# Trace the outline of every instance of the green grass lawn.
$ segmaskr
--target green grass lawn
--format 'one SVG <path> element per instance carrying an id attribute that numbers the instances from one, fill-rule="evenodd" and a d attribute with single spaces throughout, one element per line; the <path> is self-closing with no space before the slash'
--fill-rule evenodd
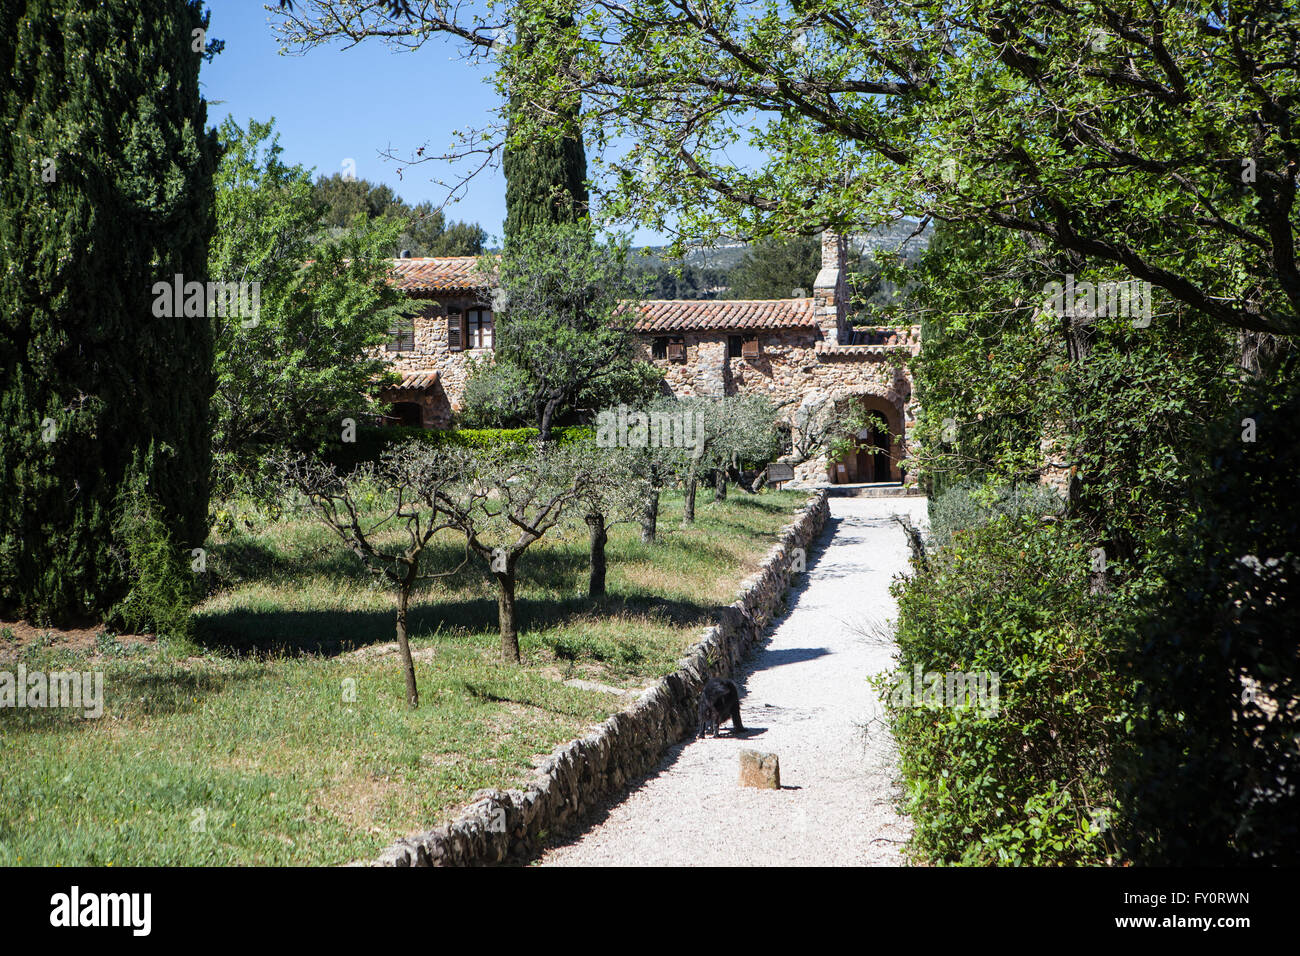
<path id="1" fill-rule="evenodd" d="M 198 647 L 100 640 L 94 650 L 0 643 L 0 670 L 102 670 L 106 710 L 97 721 L 62 711 L 0 708 L 0 865 L 333 864 L 372 857 L 393 839 L 440 823 L 481 788 L 520 785 L 533 760 L 625 705 L 619 695 L 565 687 L 562 680 L 579 676 L 617 687 L 638 687 L 666 673 L 761 559 L 804 496 L 793 491 L 752 497 L 733 491 L 725 503 L 700 499 L 697 525 L 681 529 L 681 497 L 665 496 L 657 545 L 641 545 L 636 526 L 615 525 L 609 538 L 608 598 L 596 604 L 586 599 L 586 531 L 539 542 L 521 560 L 519 582 L 522 666 L 500 663 L 494 586 L 476 565 L 426 587 L 413 603 L 412 632 L 421 702 L 417 712 L 406 708 L 398 659 L 375 651 L 393 639 L 394 600 L 325 529 L 306 519 L 259 522 L 208 542 L 210 595 L 197 609 Z M 463 549 L 449 534 L 435 561 L 454 568 Z"/>

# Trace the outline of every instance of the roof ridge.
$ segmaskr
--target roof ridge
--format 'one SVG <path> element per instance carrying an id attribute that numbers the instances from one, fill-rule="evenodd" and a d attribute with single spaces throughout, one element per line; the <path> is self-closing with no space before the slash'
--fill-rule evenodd
<path id="1" fill-rule="evenodd" d="M 788 297 L 786 298 L 762 299 L 708 299 L 704 298 L 696 299 L 661 299 L 651 298 L 626 301 L 639 301 L 645 303 L 653 302 L 695 304 L 753 304 L 776 303 L 798 303 L 815 301 L 813 297 Z"/>

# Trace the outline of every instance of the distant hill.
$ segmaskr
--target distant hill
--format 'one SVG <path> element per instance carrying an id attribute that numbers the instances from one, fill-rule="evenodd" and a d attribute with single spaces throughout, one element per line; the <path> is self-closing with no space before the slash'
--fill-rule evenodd
<path id="1" fill-rule="evenodd" d="M 918 224 L 916 220 L 905 219 L 852 234 L 851 246 L 860 249 L 866 259 L 879 250 L 901 251 L 910 259 L 915 259 L 926 249 L 933 230 L 930 225 L 920 236 L 911 237 Z M 730 242 L 691 251 L 685 256 L 685 263 L 695 267 L 726 271 L 732 269 L 742 261 L 748 246 L 742 242 Z M 662 257 L 667 246 L 649 247 L 648 255 L 638 256 L 638 261 L 651 268 L 669 262 Z"/>
<path id="2" fill-rule="evenodd" d="M 878 251 L 899 252 L 912 261 L 918 258 L 928 247 L 929 240 L 933 232 L 933 227 L 928 225 L 923 233 L 913 236 L 919 221 L 908 219 L 853 234 L 850 238 L 851 245 L 862 250 L 864 257 L 871 256 Z"/>

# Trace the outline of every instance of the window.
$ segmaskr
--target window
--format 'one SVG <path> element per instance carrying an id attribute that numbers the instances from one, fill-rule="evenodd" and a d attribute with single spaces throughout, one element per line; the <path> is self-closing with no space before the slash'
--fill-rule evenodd
<path id="1" fill-rule="evenodd" d="M 460 351 L 463 347 L 463 328 L 464 318 L 462 313 L 458 310 L 449 310 L 447 318 L 448 326 L 448 347 L 450 351 Z"/>
<path id="2" fill-rule="evenodd" d="M 492 311 L 485 309 L 472 309 L 467 314 L 467 324 L 466 348 L 493 348 L 493 322 Z"/>
<path id="3" fill-rule="evenodd" d="M 727 341 L 727 359 L 741 358 L 743 336 L 735 335 L 730 335 Z"/>
<path id="4" fill-rule="evenodd" d="M 742 358 L 749 360 L 756 360 L 760 353 L 758 338 L 752 336 L 730 335 L 727 341 L 727 359 Z"/>
<path id="5" fill-rule="evenodd" d="M 652 358 L 659 359 L 665 359 L 684 362 L 686 358 L 686 352 L 683 338 L 661 336 L 655 338 L 652 343 Z"/>
<path id="6" fill-rule="evenodd" d="M 415 345 L 414 316 L 399 316 L 388 330 L 390 339 L 386 346 L 386 350 L 391 352 L 412 351 Z"/>

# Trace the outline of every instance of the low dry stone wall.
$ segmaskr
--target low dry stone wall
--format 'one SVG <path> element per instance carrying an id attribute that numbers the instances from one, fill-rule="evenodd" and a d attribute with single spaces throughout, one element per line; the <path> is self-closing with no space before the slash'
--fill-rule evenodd
<path id="1" fill-rule="evenodd" d="M 755 575 L 745 581 L 738 597 L 679 662 L 679 669 L 643 691 L 635 702 L 582 737 L 560 746 L 542 762 L 526 790 L 483 790 L 452 824 L 399 840 L 382 853 L 372 866 L 451 866 L 484 865 L 530 858 L 541 848 L 545 835 L 576 821 L 657 763 L 665 749 L 695 730 L 697 697 L 708 678 L 731 676 L 750 647 L 781 608 L 792 577 L 801 572 L 808 549 L 821 532 L 829 514 L 825 491 L 818 491 L 794 517 Z"/>

